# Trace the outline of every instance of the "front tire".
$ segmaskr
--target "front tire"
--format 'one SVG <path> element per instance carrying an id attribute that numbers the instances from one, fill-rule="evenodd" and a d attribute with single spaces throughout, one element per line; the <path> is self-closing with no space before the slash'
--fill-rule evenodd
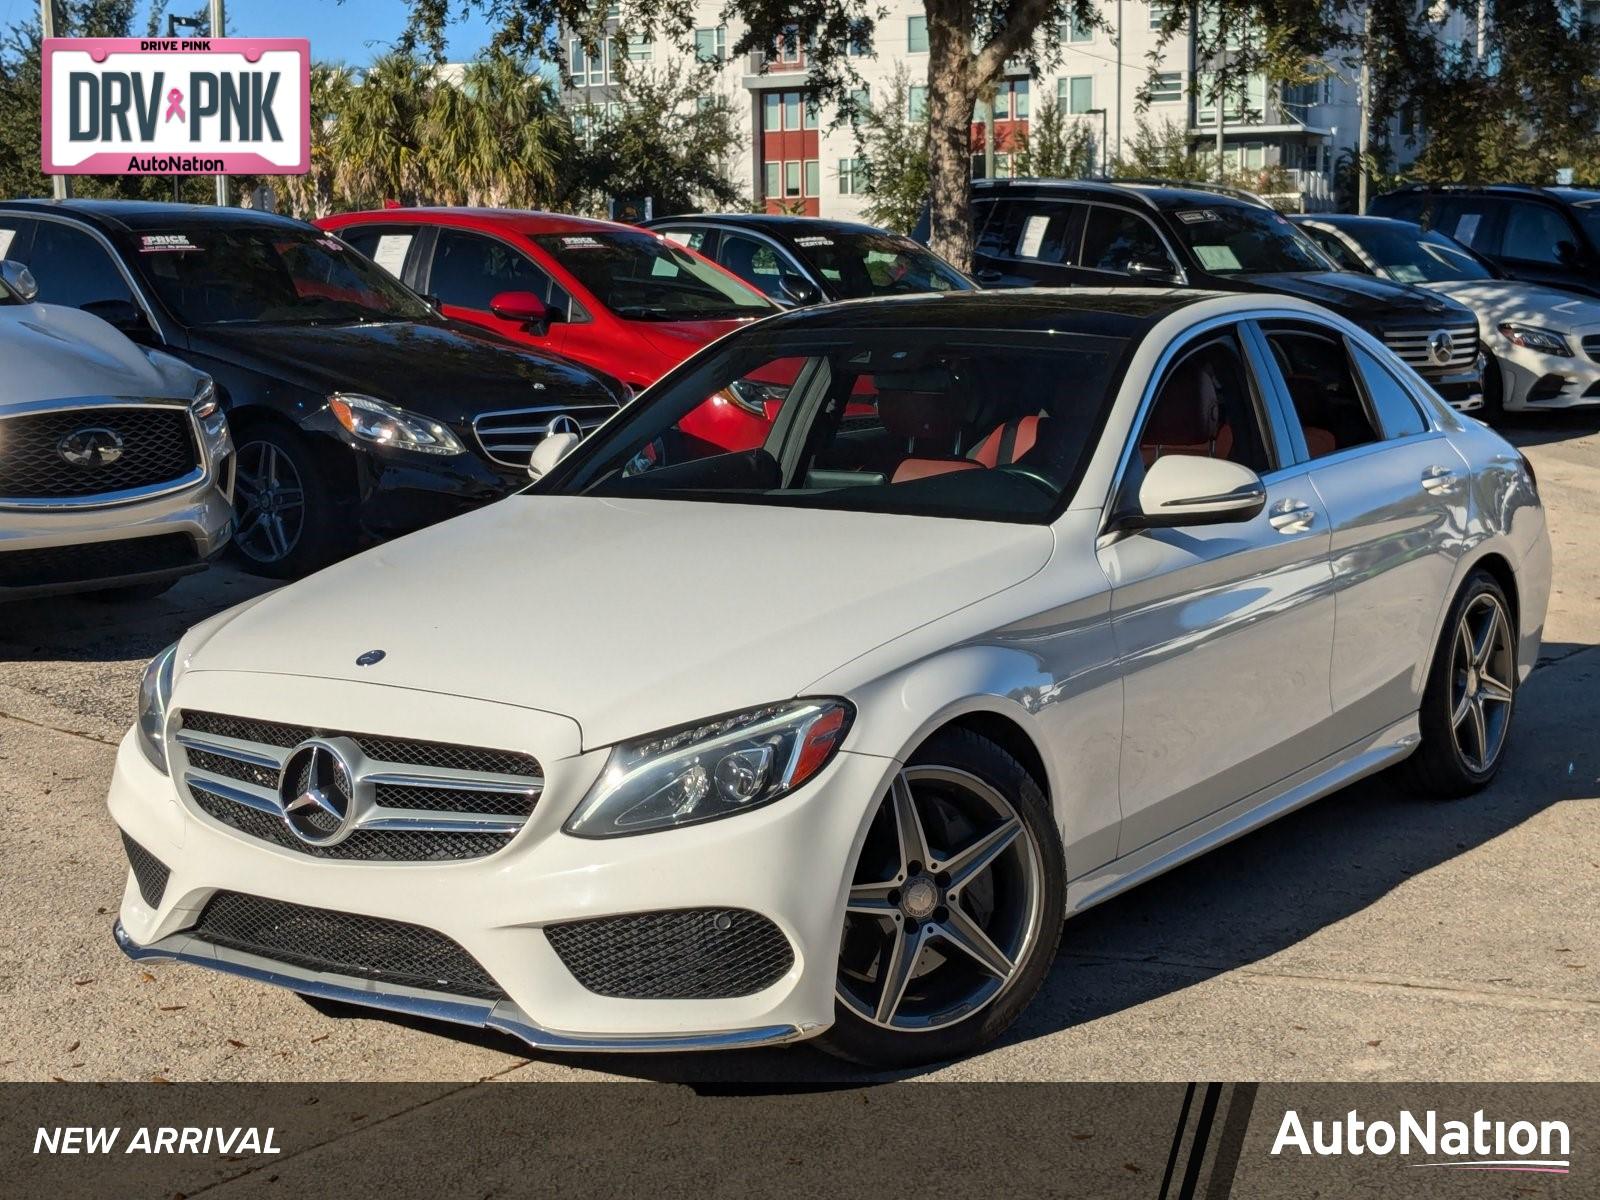
<path id="1" fill-rule="evenodd" d="M 966 1056 L 998 1037 L 1034 998 L 1050 968 L 1059 942 L 1065 905 L 1065 866 L 1054 816 L 1038 781 L 1000 745 L 967 730 L 939 732 L 910 757 L 881 800 L 852 876 L 838 966 L 834 1026 L 818 1039 L 819 1047 L 839 1057 L 877 1067 L 906 1067 Z"/>
<path id="2" fill-rule="evenodd" d="M 1404 767 L 1411 783 L 1421 791 L 1443 799 L 1463 797 L 1483 789 L 1497 775 L 1508 742 L 1518 680 L 1517 637 L 1509 603 L 1502 588 L 1487 571 L 1477 570 L 1469 576 L 1451 607 L 1429 671 L 1419 715 L 1422 742 Z"/>
<path id="3" fill-rule="evenodd" d="M 356 541 L 347 524 L 338 518 L 326 476 L 303 436 L 294 431 L 269 424 L 256 424 L 236 437 L 236 530 L 231 544 L 242 565 L 253 574 L 280 579 L 297 579 L 349 554 Z"/>

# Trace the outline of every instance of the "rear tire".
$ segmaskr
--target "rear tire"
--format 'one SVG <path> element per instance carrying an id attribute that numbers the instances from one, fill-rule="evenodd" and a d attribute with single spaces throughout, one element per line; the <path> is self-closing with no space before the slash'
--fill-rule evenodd
<path id="1" fill-rule="evenodd" d="M 1054 815 L 1037 779 L 999 745 L 968 730 L 948 730 L 935 735 L 912 755 L 881 800 L 853 875 L 841 946 L 833 1026 L 816 1040 L 820 1048 L 843 1059 L 881 1068 L 907 1067 L 966 1056 L 998 1037 L 1032 1001 L 1050 970 L 1059 943 L 1065 908 L 1065 867 Z"/>
<path id="2" fill-rule="evenodd" d="M 1467 578 L 1450 609 L 1429 670 L 1419 715 L 1422 743 L 1403 767 L 1406 780 L 1419 791 L 1443 799 L 1461 798 L 1481 790 L 1491 782 L 1500 768 L 1509 738 L 1517 687 L 1517 636 L 1510 605 L 1501 587 L 1487 571 L 1476 570 Z"/>

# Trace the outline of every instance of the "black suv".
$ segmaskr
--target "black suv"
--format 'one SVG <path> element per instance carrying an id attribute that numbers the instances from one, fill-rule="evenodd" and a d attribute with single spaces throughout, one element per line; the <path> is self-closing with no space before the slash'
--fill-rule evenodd
<path id="1" fill-rule="evenodd" d="M 1192 184 L 1031 180 L 980 180 L 973 183 L 974 276 L 982 286 L 1179 287 L 1288 294 L 1318 303 L 1370 331 L 1427 380 L 1446 400 L 1464 411 L 1482 407 L 1482 364 L 1477 319 L 1470 310 L 1427 291 L 1342 271 L 1301 231 L 1259 199 L 1243 192 Z"/>
<path id="2" fill-rule="evenodd" d="M 1409 186 L 1372 199 L 1367 214 L 1409 221 L 1455 238 L 1495 264 L 1513 278 L 1600 297 L 1600 190 L 1516 185 L 1463 186 L 1434 184 Z"/>
<path id="3" fill-rule="evenodd" d="M 78 307 L 103 318 L 136 341 L 160 347 L 213 377 L 237 447 L 235 546 L 252 571 L 281 578 L 297 577 L 348 553 L 362 543 L 407 532 L 525 487 L 530 446 L 548 429 L 586 432 L 617 410 L 621 385 L 585 368 L 450 321 L 376 265 L 329 233 L 290 218 L 239 209 L 125 201 L 16 201 L 0 203 L 0 250 L 28 266 L 38 281 L 38 301 Z"/>

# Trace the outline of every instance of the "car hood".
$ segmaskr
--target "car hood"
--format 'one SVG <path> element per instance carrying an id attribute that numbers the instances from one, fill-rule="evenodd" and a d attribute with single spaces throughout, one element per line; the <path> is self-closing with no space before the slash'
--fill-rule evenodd
<path id="1" fill-rule="evenodd" d="M 1319 303 L 1354 321 L 1363 324 L 1406 315 L 1439 317 L 1451 312 L 1461 316 L 1461 310 L 1449 300 L 1421 289 L 1354 272 L 1305 272 L 1249 275 L 1243 281 L 1262 291 L 1279 292 Z"/>
<path id="2" fill-rule="evenodd" d="M 137 398 L 193 398 L 198 378 L 192 369 L 165 355 L 150 355 L 102 319 L 72 307 L 33 303 L 0 306 L 0 361 L 5 364 L 3 392 L 0 396 L 0 406 L 77 397 L 110 396 Z"/>
<path id="3" fill-rule="evenodd" d="M 1512 280 L 1490 279 L 1430 283 L 1422 286 L 1445 295 L 1478 313 L 1486 326 L 1508 321 L 1520 321 L 1563 332 L 1600 326 L 1600 301 L 1570 292 Z"/>
<path id="4" fill-rule="evenodd" d="M 712 341 L 751 322 L 754 318 L 693 321 L 628 321 L 628 326 L 636 331 L 642 340 L 667 360 L 669 369 Z"/>
<path id="5" fill-rule="evenodd" d="M 190 341 L 194 349 L 316 391 L 346 390 L 371 395 L 449 423 L 464 423 L 480 413 L 558 403 L 617 403 L 617 398 L 596 374 L 567 360 L 468 332 L 454 325 L 395 322 L 352 325 L 207 327 L 194 332 Z"/>
<path id="6" fill-rule="evenodd" d="M 1022 581 L 1044 567 L 1055 543 L 1049 527 L 727 503 L 627 500 L 523 494 L 384 545 L 267 596 L 216 628 L 187 652 L 187 671 L 251 672 L 330 678 L 486 699 L 561 714 L 579 722 L 585 748 L 801 694 L 817 679 L 889 640 Z M 358 668 L 355 658 L 370 650 L 384 650 L 382 662 Z"/>

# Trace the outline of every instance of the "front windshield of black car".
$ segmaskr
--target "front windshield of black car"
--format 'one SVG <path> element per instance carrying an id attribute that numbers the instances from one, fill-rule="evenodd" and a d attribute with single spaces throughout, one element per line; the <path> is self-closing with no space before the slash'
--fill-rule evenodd
<path id="1" fill-rule="evenodd" d="M 1301 231 L 1280 214 L 1265 208 L 1218 204 L 1170 210 L 1170 222 L 1201 267 L 1216 275 L 1334 271 L 1338 267 Z"/>
<path id="2" fill-rule="evenodd" d="M 1046 521 L 1075 490 L 1120 383 L 1130 342 L 1122 337 L 1062 330 L 1040 333 L 956 329 L 773 331 L 757 326 L 681 367 L 577 450 L 539 489 L 566 494 L 752 504 L 1026 522 Z"/>
<path id="3" fill-rule="evenodd" d="M 759 317 L 774 311 L 771 302 L 735 278 L 659 236 L 644 232 L 595 230 L 590 232 L 536 237 L 533 242 L 551 256 L 609 310 L 625 319 L 670 321 Z"/>
<path id="4" fill-rule="evenodd" d="M 1452 239 L 1436 232 L 1377 225 L 1346 229 L 1347 234 L 1355 239 L 1383 273 L 1396 282 L 1410 284 L 1491 279 L 1496 275 L 1471 252 Z"/>
<path id="5" fill-rule="evenodd" d="M 1591 244 L 1600 247 L 1600 201 L 1590 200 L 1574 204 L 1572 210 L 1577 216 Z"/>
<path id="6" fill-rule="evenodd" d="M 402 284 L 329 233 L 263 224 L 259 226 L 135 232 L 123 237 L 131 259 L 163 303 L 187 326 L 309 325 L 438 320 L 432 309 Z"/>
<path id="7" fill-rule="evenodd" d="M 826 283 L 833 298 L 852 299 L 895 294 L 972 290 L 973 286 L 952 267 L 908 238 L 877 232 L 827 231 L 797 235 L 790 240 L 795 250 Z"/>

